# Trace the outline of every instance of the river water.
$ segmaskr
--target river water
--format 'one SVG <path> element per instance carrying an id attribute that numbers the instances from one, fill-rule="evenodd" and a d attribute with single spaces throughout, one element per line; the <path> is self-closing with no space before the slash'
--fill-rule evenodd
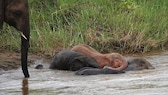
<path id="1" fill-rule="evenodd" d="M 80 76 L 74 75 L 74 72 L 68 71 L 51 70 L 47 69 L 38 70 L 33 68 L 36 65 L 32 65 L 29 67 L 29 71 L 31 76 L 29 79 L 24 79 L 22 73 L 21 68 L 20 68 L 13 70 L 4 71 L 0 71 L 0 95 L 136 95 L 168 95 L 168 52 L 166 51 L 167 52 L 156 53 L 148 55 L 142 55 L 156 68 L 151 70 L 134 71 L 130 71 L 123 74 L 98 75 L 84 76 Z M 46 61 L 42 59 L 37 59 L 39 60 L 35 60 L 35 64 L 42 64 L 46 66 L 48 66 L 47 62 Z M 128 56 L 125 58 L 129 58 L 134 56 Z"/>

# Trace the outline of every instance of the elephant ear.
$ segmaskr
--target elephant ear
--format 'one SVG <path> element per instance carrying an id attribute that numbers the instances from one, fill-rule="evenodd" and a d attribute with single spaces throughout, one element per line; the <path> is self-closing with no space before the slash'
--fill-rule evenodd
<path id="1" fill-rule="evenodd" d="M 81 69 L 83 67 L 85 67 L 85 65 L 82 61 L 82 60 L 79 59 L 81 58 L 74 58 L 69 64 L 69 69 L 73 71 L 75 71 Z"/>
<path id="2" fill-rule="evenodd" d="M 75 71 L 80 69 L 84 67 L 96 67 L 97 66 L 97 62 L 96 65 L 94 65 L 96 61 L 94 62 L 92 61 L 92 59 L 90 59 L 89 57 L 86 57 L 86 56 L 79 56 L 73 59 L 69 64 L 70 65 L 70 70 Z M 89 62 L 89 61 L 91 61 Z M 89 59 L 88 58 L 89 58 Z M 90 62 L 91 62 L 91 63 Z M 93 63 L 92 62 L 93 62 Z"/>
<path id="3" fill-rule="evenodd" d="M 84 62 L 86 58 L 85 56 L 80 56 L 73 59 L 76 60 L 77 60 L 81 62 Z"/>
<path id="4" fill-rule="evenodd" d="M 5 6 L 4 8 L 5 3 L 3 2 L 6 0 L 0 0 L 0 29 L 2 29 L 2 27 L 4 19 L 5 11 L 4 13 Z"/>

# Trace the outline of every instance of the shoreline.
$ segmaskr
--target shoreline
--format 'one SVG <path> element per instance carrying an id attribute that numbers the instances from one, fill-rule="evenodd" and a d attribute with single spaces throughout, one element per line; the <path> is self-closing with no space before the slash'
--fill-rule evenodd
<path id="1" fill-rule="evenodd" d="M 4 70 L 5 71 L 19 68 L 21 65 L 21 59 L 20 61 L 21 57 L 21 54 L 19 53 L 5 52 L 1 53 L 0 54 L 0 70 Z M 29 54 L 28 59 L 28 66 L 35 64 L 35 61 L 38 60 L 42 59 L 46 61 L 48 61 L 51 59 L 45 56 L 40 55 L 36 54 L 38 55 L 34 54 Z"/>

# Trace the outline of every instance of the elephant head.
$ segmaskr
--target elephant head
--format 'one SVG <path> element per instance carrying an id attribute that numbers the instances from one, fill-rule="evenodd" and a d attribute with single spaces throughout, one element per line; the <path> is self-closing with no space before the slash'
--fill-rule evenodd
<path id="1" fill-rule="evenodd" d="M 147 59 L 140 57 L 136 57 L 138 58 L 132 58 L 126 61 L 128 62 L 128 67 L 124 70 L 129 71 L 139 70 L 148 69 L 154 69 L 154 68 L 151 63 L 146 60 Z"/>
<path id="2" fill-rule="evenodd" d="M 14 27 L 19 31 L 20 31 L 21 35 L 21 63 L 23 72 L 25 77 L 28 78 L 29 76 L 29 74 L 27 66 L 27 60 L 29 44 L 30 28 L 29 19 L 28 4 L 28 0 L 0 0 L 0 28 L 2 28 L 3 24 L 3 22 L 5 22 Z"/>

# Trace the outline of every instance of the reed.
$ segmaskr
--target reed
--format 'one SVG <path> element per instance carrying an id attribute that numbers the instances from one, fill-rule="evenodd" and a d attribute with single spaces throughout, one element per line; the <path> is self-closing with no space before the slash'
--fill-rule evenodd
<path id="1" fill-rule="evenodd" d="M 68 48 L 73 46 L 77 44 L 84 43 L 90 45 L 98 50 L 102 52 L 114 52 L 114 51 L 122 53 L 148 52 L 154 50 L 162 50 L 166 49 L 168 42 L 168 6 L 168 0 L 44 0 L 40 1 L 36 0 L 29 0 L 30 17 L 31 29 L 30 52 L 35 53 L 42 53 L 52 55 L 57 51 L 63 48 Z M 20 44 L 19 33 L 15 32 L 16 30 L 6 25 L 5 24 L 5 29 L 2 30 L 0 37 L 0 47 L 5 47 L 4 50 L 9 50 L 18 51 Z"/>

